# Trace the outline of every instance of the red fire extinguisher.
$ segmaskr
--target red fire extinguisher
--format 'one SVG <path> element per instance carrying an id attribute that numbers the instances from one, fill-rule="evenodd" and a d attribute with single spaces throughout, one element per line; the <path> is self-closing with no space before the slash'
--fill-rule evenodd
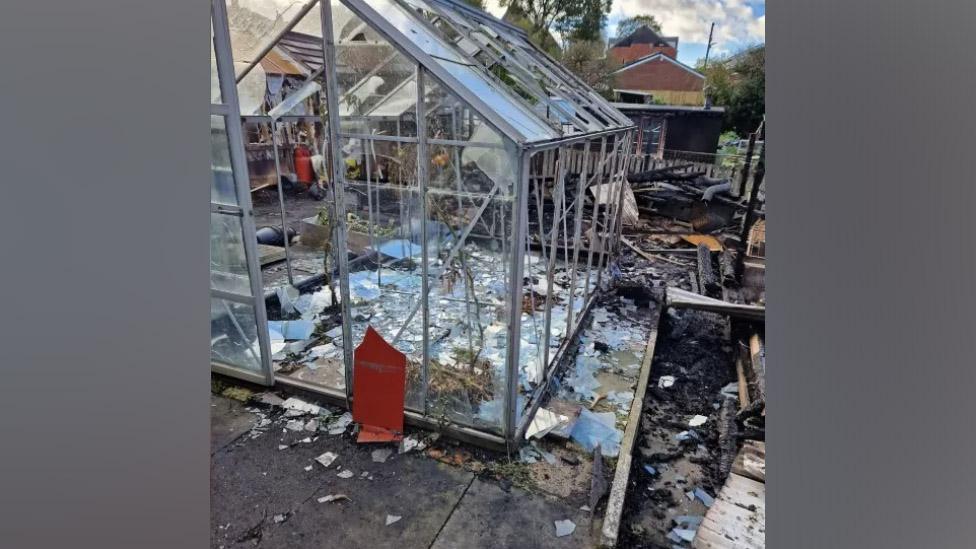
<path id="1" fill-rule="evenodd" d="M 297 180 L 306 185 L 310 185 L 313 181 L 314 175 L 310 151 L 305 145 L 298 145 L 294 152 L 294 163 Z"/>

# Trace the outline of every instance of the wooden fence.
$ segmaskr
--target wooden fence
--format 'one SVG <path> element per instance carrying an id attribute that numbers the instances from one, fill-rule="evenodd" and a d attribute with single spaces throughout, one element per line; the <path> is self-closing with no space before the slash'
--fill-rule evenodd
<path id="1" fill-rule="evenodd" d="M 718 154 L 671 150 L 664 149 L 661 153 L 651 154 L 636 154 L 631 156 L 627 174 L 633 174 L 673 166 L 686 166 L 677 173 L 704 172 L 705 177 L 713 179 L 726 179 L 731 181 L 733 185 L 733 195 L 742 196 L 747 189 L 740 189 L 741 172 L 745 164 L 745 155 L 731 154 Z M 754 170 L 757 160 L 757 155 L 753 155 L 750 168 Z"/>

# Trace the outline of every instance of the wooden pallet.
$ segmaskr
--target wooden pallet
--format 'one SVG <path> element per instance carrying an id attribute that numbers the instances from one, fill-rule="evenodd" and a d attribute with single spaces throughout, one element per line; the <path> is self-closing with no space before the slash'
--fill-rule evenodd
<path id="1" fill-rule="evenodd" d="M 702 523 L 698 529 L 691 546 L 698 549 L 753 549 L 765 547 L 765 443 L 748 441 L 740 452 L 733 466 L 733 471 L 706 514 Z"/>
<path id="2" fill-rule="evenodd" d="M 763 483 L 765 482 L 765 442 L 748 440 L 744 444 L 732 466 L 732 472 L 741 476 Z"/>
<path id="3" fill-rule="evenodd" d="M 260 265 L 263 266 L 280 261 L 285 260 L 285 251 L 283 247 L 270 246 L 261 244 L 257 244 Z"/>

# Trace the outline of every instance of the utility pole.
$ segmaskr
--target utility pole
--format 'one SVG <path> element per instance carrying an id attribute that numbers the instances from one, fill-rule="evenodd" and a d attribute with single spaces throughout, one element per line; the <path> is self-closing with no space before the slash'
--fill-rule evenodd
<path id="1" fill-rule="evenodd" d="M 709 35 L 704 62 L 704 68 L 707 69 L 708 60 L 711 48 L 714 44 L 713 39 L 712 41 L 715 23 L 713 21 L 711 24 Z"/>
<path id="2" fill-rule="evenodd" d="M 708 64 L 708 60 L 711 48 L 714 44 L 713 40 L 712 40 L 715 23 L 713 21 L 711 24 L 707 46 L 703 66 L 703 72 L 707 71 Z M 710 104 L 707 93 L 708 88 L 707 83 L 703 88 L 703 103 L 705 108 L 710 107 Z"/>

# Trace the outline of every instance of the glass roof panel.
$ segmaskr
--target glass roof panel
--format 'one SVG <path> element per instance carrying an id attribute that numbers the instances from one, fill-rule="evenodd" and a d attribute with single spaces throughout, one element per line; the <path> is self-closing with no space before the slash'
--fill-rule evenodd
<path id="1" fill-rule="evenodd" d="M 564 124 L 572 123 L 581 131 L 597 131 L 631 125 L 624 117 L 616 117 L 606 110 L 611 108 L 586 85 L 560 67 L 555 67 L 543 56 L 537 56 L 536 48 L 528 42 L 520 32 L 491 17 L 474 16 L 472 11 L 449 0 L 402 0 L 417 5 L 429 5 L 449 19 L 451 24 L 456 26 L 471 39 L 477 41 L 494 59 L 511 71 L 511 75 L 526 87 L 538 90 L 547 95 L 545 102 L 548 108 L 542 115 Z"/>
<path id="2" fill-rule="evenodd" d="M 546 140 L 561 137 L 561 133 L 541 119 L 539 115 L 521 104 L 505 90 L 501 89 L 484 74 L 484 68 L 470 63 L 455 45 L 449 43 L 436 34 L 421 21 L 418 15 L 412 13 L 393 0 L 369 0 L 368 6 L 416 46 L 429 55 L 441 68 L 460 82 L 470 95 L 478 98 L 490 107 L 503 120 L 521 134 L 526 141 Z"/>
<path id="3" fill-rule="evenodd" d="M 416 110 L 417 96 L 416 75 L 417 63 L 402 53 L 380 34 L 350 10 L 337 2 L 333 2 L 333 32 L 335 43 L 336 70 L 340 125 L 340 131 L 353 134 L 374 134 L 390 136 L 416 137 Z"/>
<path id="4" fill-rule="evenodd" d="M 422 0 L 399 0 L 427 22 L 428 27 L 438 33 L 442 40 L 459 48 L 466 56 L 466 61 L 470 64 L 478 63 L 488 71 L 486 75 L 497 85 L 510 91 L 516 99 L 548 121 L 549 125 L 557 128 L 566 123 L 571 127 L 563 129 L 567 132 L 600 130 L 604 128 L 587 125 L 588 120 L 577 119 L 566 112 L 562 112 L 559 106 L 552 101 L 551 95 L 544 88 L 542 81 L 518 64 L 514 63 L 480 31 L 450 7 Z"/>
<path id="5" fill-rule="evenodd" d="M 608 101 L 586 85 L 575 75 L 564 67 L 554 62 L 545 54 L 533 46 L 523 36 L 513 36 L 514 40 L 521 44 L 520 49 L 532 58 L 537 63 L 552 73 L 560 77 L 569 87 L 590 100 L 592 107 L 606 117 L 616 122 L 615 127 L 624 127 L 631 126 L 632 122 L 624 115 L 610 105 Z M 507 28 L 503 30 L 508 34 Z"/>
<path id="6" fill-rule="evenodd" d="M 549 86 L 561 88 L 563 94 L 572 95 L 569 99 L 583 109 L 597 111 L 605 119 L 613 122 L 607 128 L 631 126 L 629 119 L 613 109 L 605 99 L 591 89 L 577 77 L 553 61 L 529 42 L 522 32 L 501 21 L 488 16 L 479 17 L 471 14 L 478 13 L 450 0 L 426 0 L 440 6 L 444 12 L 453 12 L 457 18 L 467 17 L 477 22 L 478 27 L 477 32 L 484 32 L 494 43 L 500 43 L 506 48 L 506 54 L 516 57 L 519 63 L 537 73 L 539 77 L 549 80 Z"/>
<path id="7" fill-rule="evenodd" d="M 344 121 L 394 120 L 415 118 L 416 81 L 413 75 L 413 57 L 423 61 L 440 78 L 451 83 L 459 97 L 471 104 L 487 121 L 515 141 L 532 142 L 630 126 L 631 122 L 585 83 L 531 44 L 521 30 L 456 0 L 331 0 L 341 115 Z M 293 26 L 239 84 L 243 114 L 253 114 L 274 107 L 279 98 L 266 103 L 260 83 L 277 74 L 301 83 L 307 79 L 321 82 L 323 63 L 319 9 L 310 9 L 296 24 L 288 22 L 309 6 L 293 0 L 237 0 L 228 9 L 237 72 L 249 63 L 277 33 Z M 383 38 L 387 34 L 403 46 L 398 49 Z M 412 135 L 410 125 L 400 124 L 403 135 Z M 358 133 L 357 128 L 343 126 L 342 131 Z M 375 56 L 379 57 L 364 65 L 363 61 Z"/>

